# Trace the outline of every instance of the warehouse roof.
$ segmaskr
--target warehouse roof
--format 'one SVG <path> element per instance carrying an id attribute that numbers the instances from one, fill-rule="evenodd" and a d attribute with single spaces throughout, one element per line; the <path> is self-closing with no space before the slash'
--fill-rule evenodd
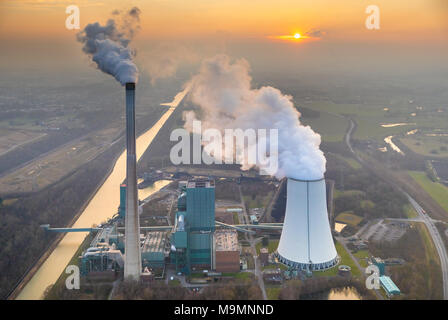
<path id="1" fill-rule="evenodd" d="M 215 232 L 215 243 L 216 251 L 239 251 L 239 248 L 237 232 L 234 230 L 221 230 Z"/>
<path id="2" fill-rule="evenodd" d="M 400 294 L 400 290 L 399 289 L 395 284 L 390 277 L 386 276 L 380 276 L 380 282 L 383 287 L 388 295 L 391 295 Z"/>
<path id="3" fill-rule="evenodd" d="M 154 232 L 148 232 L 144 241 L 143 247 L 142 248 L 142 252 L 163 252 L 165 247 L 166 236 L 166 232 L 158 231 Z"/>

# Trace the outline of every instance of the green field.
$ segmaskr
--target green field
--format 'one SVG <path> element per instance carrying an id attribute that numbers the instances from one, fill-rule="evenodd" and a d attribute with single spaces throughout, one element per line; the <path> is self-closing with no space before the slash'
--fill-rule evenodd
<path id="1" fill-rule="evenodd" d="M 240 223 L 239 219 L 238 214 L 236 211 L 234 214 L 233 212 L 233 223 L 236 225 Z"/>
<path id="2" fill-rule="evenodd" d="M 425 225 L 418 222 L 416 225 L 419 231 L 420 235 L 425 247 L 425 253 L 426 257 L 427 265 L 437 265 L 440 269 L 440 261 L 439 256 L 437 250 Z M 430 291 L 437 291 L 436 286 L 438 285 L 437 282 L 442 282 L 442 274 L 440 273 L 437 275 L 427 276 L 428 286 Z M 442 295 L 442 292 L 439 293 Z"/>
<path id="3" fill-rule="evenodd" d="M 339 264 L 340 265 L 347 265 L 351 267 L 351 272 L 354 277 L 361 276 L 360 270 L 359 270 L 355 264 L 355 263 L 351 258 L 349 254 L 339 242 L 336 242 L 335 246 L 339 256 L 340 256 L 341 260 Z M 313 275 L 318 277 L 325 276 L 334 276 L 338 274 L 338 268 L 337 266 L 328 270 L 320 272 L 314 272 Z"/>
<path id="4" fill-rule="evenodd" d="M 339 116 L 325 112 L 321 112 L 319 118 L 311 118 L 301 119 L 304 125 L 309 125 L 313 130 L 321 135 L 322 141 L 331 142 L 342 142 L 348 125 L 348 121 L 341 116 Z"/>
<path id="5" fill-rule="evenodd" d="M 407 217 L 410 219 L 418 217 L 418 215 L 414 208 L 409 204 L 408 204 L 404 206 L 404 211 Z"/>
<path id="6" fill-rule="evenodd" d="M 339 159 L 347 163 L 351 168 L 356 170 L 361 168 L 361 165 L 354 159 L 350 157 L 345 157 L 341 155 L 337 154 L 331 154 L 337 157 Z"/>
<path id="7" fill-rule="evenodd" d="M 254 199 L 253 200 L 252 196 L 248 196 L 244 195 L 243 198 L 247 208 L 261 208 L 266 207 L 269 201 L 272 197 L 273 196 L 273 192 L 271 191 L 265 196 L 256 195 Z"/>
<path id="8" fill-rule="evenodd" d="M 268 252 L 270 253 L 274 252 L 277 248 L 278 246 L 279 240 L 275 239 L 276 240 L 269 240 L 268 248 Z M 258 254 L 259 256 L 260 250 L 263 247 L 261 242 L 258 242 L 256 245 L 257 256 Z"/>
<path id="9" fill-rule="evenodd" d="M 348 196 L 350 197 L 358 195 L 359 196 L 364 196 L 365 194 L 366 193 L 360 190 L 349 190 L 343 191 L 336 189 L 334 191 L 334 198 L 336 198 L 344 196 Z"/>
<path id="10" fill-rule="evenodd" d="M 436 157 L 448 157 L 448 141 L 447 137 L 440 137 L 428 136 L 416 134 L 411 137 L 400 138 L 401 142 L 414 152 L 425 156 Z"/>
<path id="11" fill-rule="evenodd" d="M 341 213 L 335 218 L 336 223 L 337 222 L 344 223 L 349 225 L 352 226 L 357 226 L 363 219 L 362 217 L 355 215 L 352 211 L 349 211 Z"/>
<path id="12" fill-rule="evenodd" d="M 365 268 L 368 266 L 367 259 L 369 256 L 369 252 L 366 250 L 360 250 L 355 253 L 352 254 L 357 258 L 360 265 L 364 268 Z"/>
<path id="13" fill-rule="evenodd" d="M 276 269 L 278 268 L 285 271 L 286 270 L 289 268 L 285 265 L 281 263 L 277 263 L 279 264 L 273 264 L 267 265 L 263 267 L 262 266 L 262 270 Z"/>
<path id="14" fill-rule="evenodd" d="M 266 293 L 269 301 L 270 300 L 277 300 L 279 295 L 282 288 L 280 287 L 266 287 Z"/>
<path id="15" fill-rule="evenodd" d="M 176 279 L 172 279 L 174 280 L 169 280 L 169 286 L 177 287 L 181 285 L 181 284 L 180 280 Z"/>
<path id="16" fill-rule="evenodd" d="M 222 276 L 229 277 L 234 277 L 236 279 L 247 279 L 252 278 L 254 277 L 253 273 L 249 272 L 237 272 L 235 273 L 223 273 Z"/>
<path id="17" fill-rule="evenodd" d="M 442 184 L 435 182 L 431 181 L 427 176 L 425 172 L 413 171 L 408 171 L 408 174 L 417 182 L 418 182 L 421 187 L 444 209 L 448 212 L 448 188 Z"/>

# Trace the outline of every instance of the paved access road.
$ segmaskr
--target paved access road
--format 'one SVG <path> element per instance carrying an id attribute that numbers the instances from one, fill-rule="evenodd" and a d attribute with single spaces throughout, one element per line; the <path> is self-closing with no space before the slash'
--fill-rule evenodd
<path id="1" fill-rule="evenodd" d="M 434 223 L 435 220 L 428 216 L 420 205 L 406 192 L 400 188 L 401 187 L 396 186 L 408 199 L 411 204 L 415 210 L 418 214 L 421 220 L 426 226 L 429 232 L 433 242 L 437 250 L 440 259 L 443 278 L 443 294 L 444 300 L 448 300 L 448 258 L 446 249 L 442 238 L 441 237 L 439 232 Z M 351 119 L 349 119 L 350 125 L 348 130 L 345 136 L 345 140 L 346 144 L 354 156 L 361 165 L 365 165 L 364 161 L 357 155 L 352 147 L 351 142 L 351 136 L 355 127 L 355 122 Z"/>

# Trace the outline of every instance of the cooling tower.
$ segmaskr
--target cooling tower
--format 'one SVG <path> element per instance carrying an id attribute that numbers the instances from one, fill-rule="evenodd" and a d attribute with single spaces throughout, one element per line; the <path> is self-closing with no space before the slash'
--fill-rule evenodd
<path id="1" fill-rule="evenodd" d="M 317 180 L 307 181 L 288 178 L 287 185 L 287 198 L 286 209 L 282 232 L 277 252 L 277 256 L 282 263 L 294 268 L 311 271 L 328 269 L 336 265 L 339 259 L 334 244 L 328 218 L 326 198 L 326 186 L 324 178 Z"/>
<path id="2" fill-rule="evenodd" d="M 138 210 L 137 180 L 136 175 L 136 150 L 135 127 L 135 83 L 126 83 L 126 144 L 127 148 L 126 187 L 125 220 L 125 254 L 124 277 L 138 280 L 141 272 L 141 260 L 139 232 L 140 228 Z"/>

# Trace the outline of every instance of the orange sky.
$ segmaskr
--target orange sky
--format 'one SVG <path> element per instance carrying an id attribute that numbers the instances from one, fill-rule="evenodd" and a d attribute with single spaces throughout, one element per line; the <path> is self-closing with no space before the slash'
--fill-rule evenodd
<path id="1" fill-rule="evenodd" d="M 78 4 L 81 11 L 81 28 L 93 22 L 105 23 L 114 9 L 126 10 L 137 5 L 141 10 L 141 29 L 130 46 L 138 51 L 136 61 L 142 71 L 149 70 L 153 73 L 171 73 L 183 63 L 190 64 L 218 53 L 225 53 L 233 57 L 247 59 L 255 69 L 262 70 L 272 69 L 290 71 L 293 64 L 297 68 L 306 67 L 313 70 L 328 70 L 334 68 L 342 72 L 358 70 L 368 66 L 374 70 L 381 68 L 388 71 L 392 67 L 407 69 L 417 66 L 424 68 L 428 65 L 437 68 L 444 65 L 448 54 L 448 0 L 188 0 L 0 0 L 0 67 L 8 68 L 15 64 L 45 69 L 62 70 L 70 66 L 74 68 L 89 67 L 88 58 L 82 54 L 80 46 L 75 37 L 78 31 L 65 29 L 66 14 L 64 9 L 70 4 Z M 381 29 L 374 31 L 366 30 L 366 7 L 371 4 L 377 4 L 381 11 Z M 319 39 L 289 40 L 280 40 L 275 37 L 297 33 L 304 34 L 311 30 L 321 30 L 324 34 Z"/>
<path id="2" fill-rule="evenodd" d="M 145 39 L 181 39 L 211 37 L 224 33 L 237 38 L 249 38 L 268 39 L 268 36 L 291 34 L 298 32 L 303 33 L 311 29 L 319 29 L 327 32 L 326 38 L 334 40 L 351 41 L 379 40 L 392 41 L 435 42 L 445 40 L 448 28 L 445 22 L 448 11 L 448 7 L 443 5 L 443 0 L 376 0 L 372 1 L 354 0 L 274 0 L 252 0 L 248 1 L 234 0 L 135 0 L 131 1 L 119 0 L 0 0 L 0 38 L 8 38 L 63 37 L 74 32 L 65 29 L 64 22 L 66 17 L 65 7 L 70 4 L 79 4 L 81 11 L 81 26 L 94 21 L 105 21 L 110 15 L 112 9 L 129 7 L 135 5 L 142 9 L 142 29 L 138 37 Z M 364 12 L 367 5 L 375 3 L 381 10 L 381 30 L 377 32 L 370 32 L 365 29 L 364 22 L 367 16 Z"/>

